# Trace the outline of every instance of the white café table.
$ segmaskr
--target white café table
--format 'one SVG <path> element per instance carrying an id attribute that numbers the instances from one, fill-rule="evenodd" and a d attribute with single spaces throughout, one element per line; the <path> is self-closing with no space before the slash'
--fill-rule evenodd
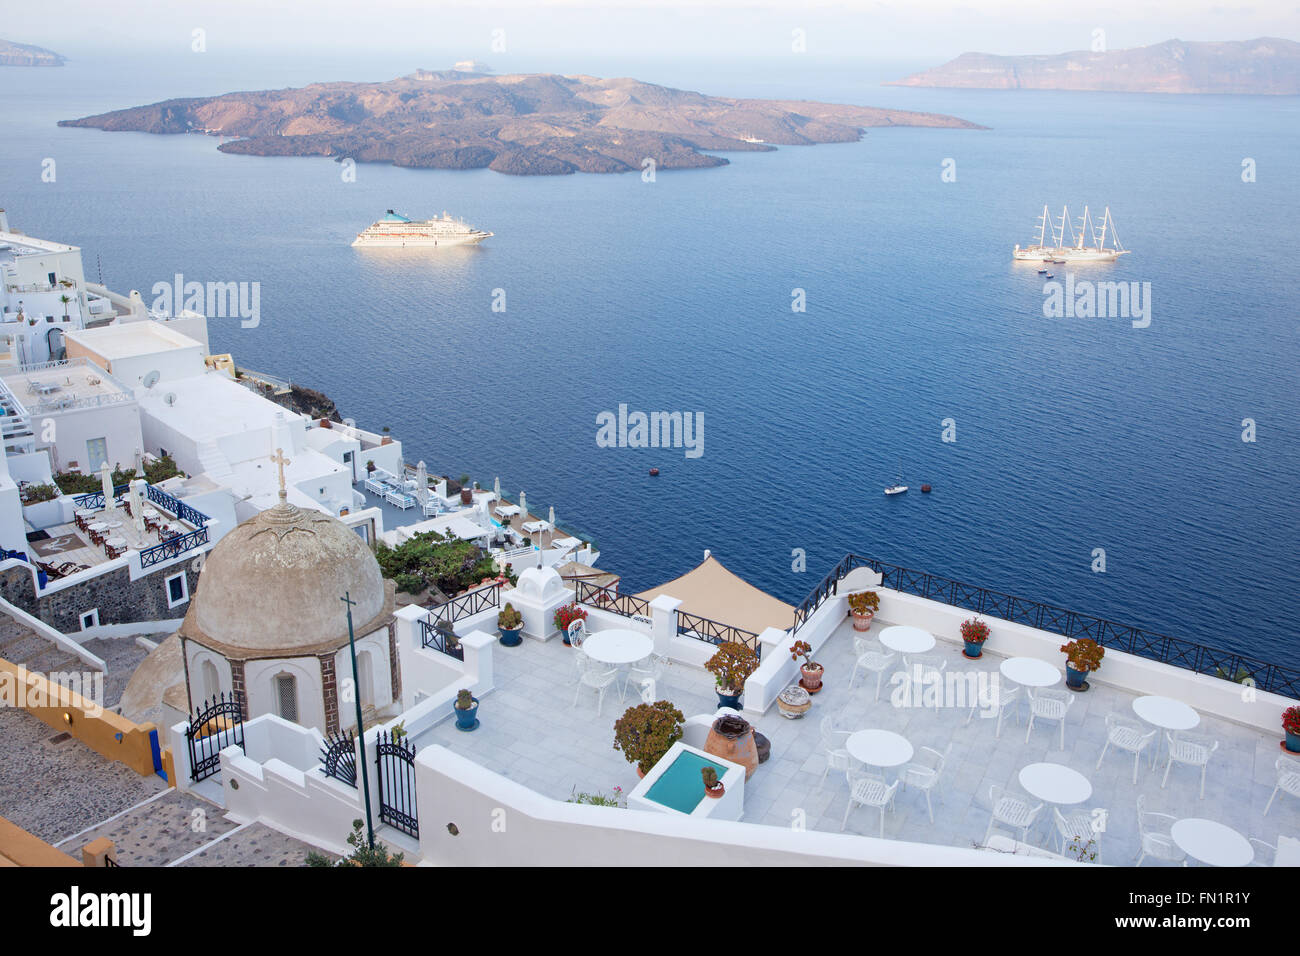
<path id="1" fill-rule="evenodd" d="M 852 733 L 845 742 L 845 748 L 854 759 L 866 765 L 883 768 L 899 766 L 910 761 L 914 753 L 912 744 L 901 736 L 890 731 L 879 729 L 867 729 Z"/>
<path id="2" fill-rule="evenodd" d="M 896 625 L 884 628 L 880 633 L 879 640 L 886 647 L 896 652 L 904 654 L 916 654 L 928 652 L 934 648 L 936 642 L 934 637 L 929 632 L 917 627 Z"/>
<path id="3" fill-rule="evenodd" d="M 652 639 L 646 634 L 628 629 L 607 629 L 588 635 L 581 644 L 581 649 L 589 657 L 599 662 L 616 666 L 631 664 L 644 659 L 652 654 L 654 648 Z"/>
<path id="4" fill-rule="evenodd" d="M 1004 678 L 1019 686 L 1043 688 L 1053 686 L 1061 680 L 1061 671 L 1049 663 L 1038 659 L 1025 657 L 1011 657 L 1003 661 L 999 667 L 999 671 Z"/>
<path id="5" fill-rule="evenodd" d="M 1200 718 L 1196 711 L 1188 705 L 1178 700 L 1161 696 L 1150 695 L 1136 698 L 1132 704 L 1132 708 L 1139 718 L 1149 724 L 1167 731 L 1185 731 L 1199 726 Z M 1166 745 L 1162 734 L 1157 740 L 1153 762 L 1157 761 Z"/>
<path id="6" fill-rule="evenodd" d="M 1170 832 L 1173 841 L 1189 856 L 1208 865 L 1222 867 L 1241 867 L 1253 862 L 1254 852 L 1248 840 L 1238 832 L 1223 824 L 1211 820 L 1199 818 L 1180 819 L 1172 825 Z"/>
<path id="7" fill-rule="evenodd" d="M 1057 806 L 1070 806 L 1088 801 L 1092 794 L 1092 785 L 1083 775 L 1068 767 L 1060 764 L 1042 762 L 1028 765 L 1019 772 L 1018 778 L 1021 786 L 1035 798 Z"/>

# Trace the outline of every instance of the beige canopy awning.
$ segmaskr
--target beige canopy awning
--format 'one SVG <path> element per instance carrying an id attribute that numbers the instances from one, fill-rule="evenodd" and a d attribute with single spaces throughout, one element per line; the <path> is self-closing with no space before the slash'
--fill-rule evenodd
<path id="1" fill-rule="evenodd" d="M 620 575 L 601 571 L 591 566 L 574 561 L 568 561 L 557 566 L 556 570 L 567 586 L 577 589 L 575 582 L 582 581 L 598 587 L 614 587 L 620 582 Z"/>
<path id="2" fill-rule="evenodd" d="M 787 628 L 793 623 L 794 607 L 763 591 L 731 572 L 716 559 L 709 555 L 700 565 L 683 575 L 656 588 L 641 593 L 636 596 L 647 601 L 664 594 L 682 601 L 680 610 L 759 634 L 768 627 Z"/>

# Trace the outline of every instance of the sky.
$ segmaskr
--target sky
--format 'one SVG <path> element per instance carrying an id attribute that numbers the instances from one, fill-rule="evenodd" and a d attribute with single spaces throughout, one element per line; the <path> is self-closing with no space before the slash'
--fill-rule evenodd
<path id="1" fill-rule="evenodd" d="M 1083 4 L 1054 0 L 805 0 L 799 4 L 777 0 L 426 0 L 203 0 L 181 3 L 170 0 L 51 0 L 36 4 L 9 4 L 0 27 L 0 37 L 82 57 L 107 48 L 144 53 L 189 52 L 195 30 L 201 30 L 208 51 L 307 55 L 363 48 L 369 56 L 388 49 L 402 58 L 421 53 L 430 66 L 443 66 L 442 59 L 474 58 L 500 70 L 515 62 L 533 65 L 577 53 L 602 57 L 738 59 L 802 55 L 812 59 L 922 60 L 936 65 L 968 50 L 1004 54 L 1052 53 L 1091 48 L 1098 29 L 1110 49 L 1141 46 L 1176 37 L 1185 40 L 1239 40 L 1272 35 L 1300 41 L 1300 1 L 1276 0 L 1237 4 L 1199 0 L 1095 0 Z"/>

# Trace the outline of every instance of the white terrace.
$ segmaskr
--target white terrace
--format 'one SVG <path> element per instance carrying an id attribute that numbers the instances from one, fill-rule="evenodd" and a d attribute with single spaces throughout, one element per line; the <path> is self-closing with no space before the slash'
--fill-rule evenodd
<path id="1" fill-rule="evenodd" d="M 1300 800 L 1283 790 L 1264 814 L 1277 782 L 1281 713 L 1293 700 L 1111 649 L 1086 693 L 1070 695 L 1062 748 L 1059 724 L 1037 721 L 1027 736 L 1023 693 L 999 727 L 986 698 L 971 717 L 971 700 L 931 699 L 928 707 L 899 698 L 888 670 L 877 700 L 874 674 L 864 673 L 850 686 L 859 651 L 844 597 L 851 590 L 874 586 L 882 602 L 867 639 L 893 624 L 921 627 L 939 639 L 933 653 L 950 674 L 980 674 L 993 683 L 1006 656 L 1033 657 L 1061 669 L 1061 636 L 986 616 L 993 632 L 979 661 L 964 658 L 957 634 L 969 611 L 879 586 L 880 576 L 862 567 L 849 574 L 797 631 L 826 670 L 824 684 L 806 717 L 786 720 L 775 707 L 776 696 L 798 678 L 787 632 L 770 627 L 760 635 L 763 664 L 745 685 L 744 714 L 771 743 L 771 756 L 744 785 L 741 823 L 694 819 L 672 814 L 566 804 L 575 793 L 628 793 L 639 783 L 636 771 L 613 746 L 613 723 L 634 698 L 611 687 L 599 712 L 596 692 L 577 687 L 576 651 L 562 643 L 549 621 L 555 606 L 573 595 L 535 569 L 503 596 L 524 613 L 525 641 L 510 648 L 496 643 L 495 606 L 481 608 L 457 621 L 464 661 L 425 646 L 426 611 L 414 607 L 397 612 L 405 712 L 396 720 L 414 743 L 420 824 L 418 843 L 383 826 L 379 837 L 428 862 L 681 862 L 684 853 L 696 862 L 824 862 L 977 864 L 1037 862 L 1038 847 L 1059 848 L 1050 804 L 1044 807 L 1020 844 L 1013 827 L 999 827 L 991 843 L 1014 854 L 983 851 L 992 814 L 991 788 L 1003 788 L 1036 806 L 1019 784 L 1021 768 L 1043 762 L 1070 767 L 1091 782 L 1091 797 L 1063 810 L 1084 811 L 1100 824 L 1100 862 L 1131 866 L 1142 852 L 1137 800 L 1170 819 L 1206 818 L 1256 840 L 1255 863 L 1272 864 L 1271 846 L 1300 835 Z M 359 808 L 357 791 L 322 776 L 310 734 L 273 718 L 261 718 L 267 738 L 295 734 L 287 769 L 264 747 L 222 752 L 222 773 L 241 782 L 239 797 L 226 790 L 227 805 L 236 819 L 256 818 L 328 847 Z M 900 788 L 884 817 L 873 807 L 850 808 L 845 770 L 828 767 L 823 720 L 842 730 L 884 729 L 947 756 L 933 799 L 933 823 L 922 790 Z M 1191 705 L 1201 717 L 1196 731 L 1219 741 L 1206 769 L 1203 799 L 1198 768 L 1175 763 L 1163 789 L 1164 759 L 1153 769 L 1144 750 L 1134 783 L 1134 758 L 1112 746 L 1099 765 L 1110 715 L 1134 721 L 1133 701 L 1143 695 L 1167 696 Z M 717 711 L 712 676 L 701 667 L 715 647 L 677 629 L 677 600 L 660 594 L 647 607 L 649 623 L 592 606 L 589 630 L 642 629 L 671 661 L 655 688 L 655 698 L 671 700 L 688 718 Z M 469 733 L 455 729 L 450 702 L 461 686 L 480 697 L 478 728 Z M 503 807 L 516 814 L 506 837 L 488 826 Z M 303 788 L 321 796 L 307 815 L 301 803 Z M 373 749 L 378 728 L 365 735 Z"/>

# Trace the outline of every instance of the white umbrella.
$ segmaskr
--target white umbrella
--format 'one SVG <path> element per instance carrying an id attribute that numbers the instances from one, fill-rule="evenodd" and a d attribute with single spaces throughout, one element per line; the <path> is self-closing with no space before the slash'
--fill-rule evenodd
<path id="1" fill-rule="evenodd" d="M 494 493 L 499 500 L 501 495 L 500 488 L 500 481 L 498 477 L 494 479 Z"/>
<path id="2" fill-rule="evenodd" d="M 528 513 L 527 508 L 525 492 L 521 490 L 519 494 L 519 502 L 518 502 L 522 515 L 526 517 Z"/>
<path id="3" fill-rule="evenodd" d="M 131 506 L 131 512 L 135 529 L 139 533 L 143 533 L 145 529 L 143 510 L 143 502 L 142 489 L 145 484 L 142 480 L 137 479 L 130 482 L 128 488 L 128 494 Z"/>
<path id="4" fill-rule="evenodd" d="M 428 491 L 427 470 L 425 462 L 422 460 L 417 463 L 416 482 L 416 494 L 418 499 L 422 504 L 428 500 Z"/>
<path id="5" fill-rule="evenodd" d="M 548 522 L 553 528 L 555 524 L 555 513 L 554 508 L 552 505 L 549 509 Z"/>
<path id="6" fill-rule="evenodd" d="M 109 464 L 105 461 L 101 466 L 102 489 L 105 502 L 104 507 L 107 509 L 113 507 L 114 502 L 112 474 Z"/>

